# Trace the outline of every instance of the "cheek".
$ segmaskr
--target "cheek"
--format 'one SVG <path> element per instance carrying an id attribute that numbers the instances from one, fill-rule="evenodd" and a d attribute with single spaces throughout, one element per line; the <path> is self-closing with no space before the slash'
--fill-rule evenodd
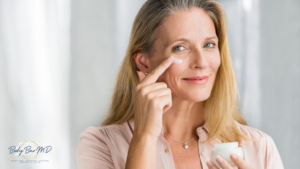
<path id="1" fill-rule="evenodd" d="M 171 76 L 174 76 L 182 74 L 185 69 L 186 69 L 184 64 L 186 63 L 184 63 L 178 64 L 174 63 L 169 67 L 168 72 Z"/>
<path id="2" fill-rule="evenodd" d="M 182 75 L 184 71 L 184 66 L 180 65 L 184 63 L 178 64 L 173 63 L 158 79 L 159 82 L 163 82 L 167 83 L 168 87 L 170 87 L 174 89 L 179 87 L 180 83 L 180 79 L 184 77 L 179 76 Z"/>
<path id="3" fill-rule="evenodd" d="M 209 62 L 210 67 L 212 70 L 213 71 L 217 71 L 219 67 L 221 62 L 220 61 L 220 57 L 219 53 L 217 53 L 212 57 L 210 57 Z"/>
<path id="4" fill-rule="evenodd" d="M 211 78 L 212 78 L 210 82 L 211 87 L 215 86 L 214 85 L 218 70 L 220 66 L 221 62 L 220 56 L 218 52 L 210 61 L 210 67 L 212 75 Z"/>

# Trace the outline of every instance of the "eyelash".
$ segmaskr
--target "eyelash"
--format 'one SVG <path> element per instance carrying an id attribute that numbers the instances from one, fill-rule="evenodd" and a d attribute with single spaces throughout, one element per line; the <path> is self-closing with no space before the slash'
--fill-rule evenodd
<path id="1" fill-rule="evenodd" d="M 213 46 L 209 48 L 214 48 L 215 47 L 215 43 L 208 43 L 203 46 L 206 46 L 208 44 L 213 44 Z M 178 45 L 177 47 L 176 45 L 173 49 L 173 51 L 177 51 L 175 49 L 178 47 L 179 47 L 183 45 Z"/>

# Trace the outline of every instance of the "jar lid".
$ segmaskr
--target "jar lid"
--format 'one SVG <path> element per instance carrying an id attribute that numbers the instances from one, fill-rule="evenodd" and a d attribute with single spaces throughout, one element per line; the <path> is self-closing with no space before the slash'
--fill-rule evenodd
<path id="1" fill-rule="evenodd" d="M 234 148 L 238 147 L 238 142 L 231 142 L 227 143 L 215 144 L 215 148 L 217 149 L 221 149 Z"/>

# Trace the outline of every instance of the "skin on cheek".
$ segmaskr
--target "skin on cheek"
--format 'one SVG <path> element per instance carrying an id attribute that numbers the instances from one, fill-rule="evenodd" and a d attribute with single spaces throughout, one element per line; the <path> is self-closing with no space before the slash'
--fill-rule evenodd
<path id="1" fill-rule="evenodd" d="M 180 90 L 180 79 L 183 77 L 179 76 L 182 74 L 183 68 L 179 66 L 180 64 L 171 63 L 173 64 L 159 77 L 157 81 L 160 82 L 165 82 L 172 91 L 172 93 L 178 93 L 176 92 L 179 88 Z"/>
<path id="2" fill-rule="evenodd" d="M 184 70 L 185 70 L 184 66 L 181 65 L 184 63 L 178 64 L 173 63 L 166 71 L 166 79 L 165 79 L 167 83 L 169 88 L 171 89 L 174 96 L 179 96 L 181 91 L 183 90 L 182 81 L 181 79 L 185 77 L 181 76 L 184 74 Z"/>

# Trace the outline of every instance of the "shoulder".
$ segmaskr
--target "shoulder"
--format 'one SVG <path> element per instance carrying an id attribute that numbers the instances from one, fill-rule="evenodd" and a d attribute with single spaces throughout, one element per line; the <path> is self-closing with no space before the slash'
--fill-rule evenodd
<path id="1" fill-rule="evenodd" d="M 235 123 L 239 130 L 244 134 L 248 136 L 257 140 L 262 140 L 260 141 L 264 140 L 267 141 L 274 140 L 269 135 L 262 131 L 256 128 L 241 124 L 236 121 L 235 122 Z"/>
<path id="2" fill-rule="evenodd" d="M 120 124 L 112 124 L 114 125 L 100 126 L 101 127 L 90 126 L 85 129 L 80 133 L 79 138 L 79 139 L 82 138 L 100 138 L 98 137 L 104 136 L 108 134 L 108 132 L 116 132 L 119 128 Z"/>
<path id="3" fill-rule="evenodd" d="M 128 137 L 129 134 L 128 129 L 127 123 L 126 121 L 118 124 L 112 124 L 110 125 L 97 127 L 91 126 L 87 127 L 83 132 L 82 131 L 78 138 L 79 141 L 84 140 L 88 140 L 96 142 L 103 142 L 110 141 L 110 142 L 114 140 L 119 139 L 119 137 Z"/>
<path id="4" fill-rule="evenodd" d="M 277 151 L 277 150 L 276 146 L 272 137 L 264 132 L 256 128 L 244 125 L 237 122 L 235 122 L 239 130 L 244 134 L 256 140 L 257 141 L 251 142 L 253 141 L 243 141 L 243 143 L 242 143 L 244 146 L 245 147 L 251 148 L 253 150 L 258 151 L 265 155 L 266 156 L 275 150 Z"/>
<path id="5" fill-rule="evenodd" d="M 121 123 L 98 127 L 90 126 L 85 129 L 80 134 L 78 138 L 78 143 L 76 151 L 76 155 L 77 163 L 79 169 L 88 168 L 97 168 L 101 167 L 106 168 L 113 168 L 117 165 L 124 161 L 125 155 L 127 155 L 126 149 L 129 145 L 132 137 L 128 126 L 127 121 Z"/>

